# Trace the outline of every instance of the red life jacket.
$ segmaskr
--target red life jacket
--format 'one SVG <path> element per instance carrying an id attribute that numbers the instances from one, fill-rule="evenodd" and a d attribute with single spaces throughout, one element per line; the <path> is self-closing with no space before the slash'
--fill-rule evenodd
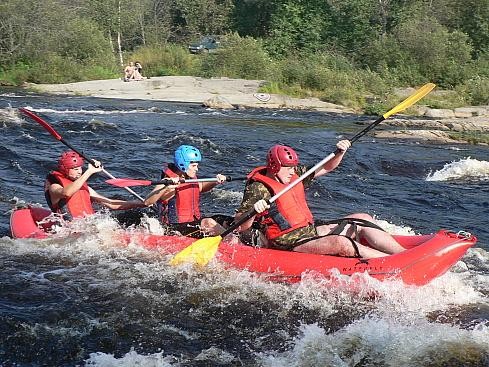
<path id="1" fill-rule="evenodd" d="M 45 196 L 50 209 L 54 212 L 67 215 L 68 219 L 79 218 L 95 213 L 92 206 L 87 183 L 85 182 L 79 190 L 69 198 L 59 200 L 57 204 L 53 205 L 51 201 L 49 190 L 49 186 L 55 183 L 60 184 L 63 188 L 74 182 L 67 178 L 60 172 L 56 171 L 52 171 L 47 177 L 45 183 Z"/>
<path id="2" fill-rule="evenodd" d="M 272 240 L 296 229 L 301 228 L 314 223 L 313 216 L 306 202 L 304 185 L 301 182 L 288 191 L 271 204 L 271 208 L 258 216 L 261 224 L 265 226 L 265 234 L 268 240 Z M 266 171 L 266 166 L 255 168 L 248 176 L 250 180 L 261 182 L 275 195 L 287 186 L 265 175 Z M 291 182 L 299 177 L 295 174 L 291 177 Z"/>
<path id="3" fill-rule="evenodd" d="M 174 196 L 168 200 L 160 200 L 158 204 L 160 212 L 160 218 L 162 222 L 171 224 L 192 222 L 201 219 L 200 206 L 200 188 L 199 183 L 182 183 L 176 187 Z M 171 178 L 180 176 L 168 167 L 164 171 L 162 176 Z"/>

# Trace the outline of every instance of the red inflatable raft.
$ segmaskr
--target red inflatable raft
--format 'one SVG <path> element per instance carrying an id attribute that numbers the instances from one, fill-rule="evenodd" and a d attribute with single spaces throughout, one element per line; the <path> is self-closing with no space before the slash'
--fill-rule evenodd
<path id="1" fill-rule="evenodd" d="M 372 277 L 381 280 L 392 278 L 400 278 L 407 284 L 424 285 L 449 270 L 477 241 L 476 237 L 464 232 L 456 233 L 445 230 L 441 230 L 434 234 L 405 236 L 406 235 L 395 235 L 396 240 L 407 250 L 404 252 L 380 258 L 368 259 L 349 258 L 333 256 L 309 254 L 252 247 L 241 244 L 231 244 L 224 241 L 220 244 L 216 258 L 234 268 L 264 274 L 277 281 L 298 282 L 305 273 L 313 273 L 324 276 L 330 276 L 334 271 L 346 275 L 351 275 L 355 273 L 367 273 Z M 11 232 L 13 238 L 45 238 L 49 235 L 45 231 L 49 223 L 39 226 L 39 222 L 51 212 L 41 208 L 29 208 L 13 211 L 11 218 Z M 124 241 L 136 243 L 148 249 L 157 249 L 166 253 L 175 253 L 183 249 L 196 240 L 186 237 L 136 234 L 124 235 Z"/>

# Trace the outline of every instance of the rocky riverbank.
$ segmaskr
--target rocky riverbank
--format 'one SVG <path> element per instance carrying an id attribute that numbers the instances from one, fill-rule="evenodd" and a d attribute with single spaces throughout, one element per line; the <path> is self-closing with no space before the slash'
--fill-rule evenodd
<path id="1" fill-rule="evenodd" d="M 489 108 L 487 108 L 484 114 L 467 117 L 433 118 L 428 118 L 424 116 L 416 118 L 394 118 L 384 121 L 383 125 L 389 129 L 378 130 L 374 132 L 375 136 L 379 138 L 386 138 L 409 139 L 447 143 L 469 143 L 486 144 L 489 140 Z M 480 112 L 482 110 L 477 107 Z"/>
<path id="2" fill-rule="evenodd" d="M 64 84 L 28 84 L 26 87 L 42 92 L 57 94 L 70 94 L 109 98 L 130 99 L 139 99 L 178 102 L 198 103 L 211 108 L 285 108 L 314 109 L 319 111 L 343 113 L 353 113 L 353 110 L 336 104 L 321 101 L 317 98 L 301 99 L 280 95 L 259 94 L 258 90 L 265 81 L 257 80 L 234 79 L 224 78 L 204 78 L 189 76 L 166 76 L 164 77 L 155 77 L 138 81 L 125 82 L 119 79 L 90 81 Z"/>
<path id="3" fill-rule="evenodd" d="M 322 101 L 316 98 L 300 99 L 282 95 L 268 94 L 257 92 L 264 81 L 222 78 L 214 78 L 208 79 L 190 76 L 167 76 L 129 82 L 125 82 L 119 79 L 103 80 L 64 84 L 30 84 L 25 87 L 41 92 L 61 94 L 81 95 L 106 98 L 133 99 L 197 103 L 210 108 L 275 108 L 306 109 L 334 113 L 356 113 L 351 108 Z M 379 138 L 415 139 L 449 143 L 467 142 L 466 136 L 470 136 L 471 143 L 489 142 L 489 106 L 466 107 L 453 109 L 432 109 L 422 106 L 422 101 L 417 107 L 417 117 L 397 115 L 385 121 L 380 129 L 375 131 L 375 136 Z M 412 93 L 414 89 L 400 91 L 399 95 Z M 482 139 L 477 140 L 478 134 Z"/>

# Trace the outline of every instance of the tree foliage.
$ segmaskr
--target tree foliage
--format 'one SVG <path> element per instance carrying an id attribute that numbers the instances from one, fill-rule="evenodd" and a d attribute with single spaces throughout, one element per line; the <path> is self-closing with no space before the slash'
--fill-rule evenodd
<path id="1" fill-rule="evenodd" d="M 194 73 L 210 76 L 244 77 L 258 79 L 269 77 L 277 83 L 289 83 L 298 87 L 316 89 L 337 88 L 340 82 L 350 83 L 355 80 L 360 83 L 379 76 L 386 82 L 413 85 L 432 80 L 443 87 L 458 88 L 473 96 L 472 100 L 484 100 L 486 91 L 489 48 L 489 0 L 187 0 L 79 0 L 70 2 L 66 0 L 3 0 L 0 5 L 0 78 L 15 83 L 26 81 L 65 81 L 117 76 L 129 56 L 145 63 L 145 71 L 155 75 Z M 192 58 L 184 48 L 198 36 L 209 34 L 226 36 L 217 54 Z M 336 63 L 349 67 L 335 77 Z"/>
<path id="2" fill-rule="evenodd" d="M 273 66 L 272 62 L 268 54 L 264 49 L 260 41 L 255 40 L 254 38 L 248 37 L 243 38 L 236 34 L 231 34 L 224 40 L 226 47 L 217 53 L 205 55 L 202 66 L 202 74 L 205 76 L 224 76 L 233 78 L 254 79 L 265 79 L 269 76 Z"/>
<path id="3" fill-rule="evenodd" d="M 201 34 L 222 34 L 230 31 L 229 23 L 233 8 L 233 2 L 230 0 L 172 0 L 176 3 L 172 10 L 174 25 L 179 36 L 188 40 L 190 37 Z"/>

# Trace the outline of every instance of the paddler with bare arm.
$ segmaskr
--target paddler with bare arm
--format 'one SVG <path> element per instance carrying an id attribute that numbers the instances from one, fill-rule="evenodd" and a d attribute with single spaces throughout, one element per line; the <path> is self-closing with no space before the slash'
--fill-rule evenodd
<path id="1" fill-rule="evenodd" d="M 267 153 L 267 165 L 255 169 L 249 175 L 241 205 L 236 214 L 236 218 L 254 207 L 258 214 L 242 225 L 240 231 L 248 230 L 255 221 L 267 240 L 267 247 L 283 250 L 320 254 L 368 258 L 380 257 L 400 252 L 404 250 L 391 235 L 384 231 L 374 223 L 374 219 L 370 215 L 363 213 L 358 213 L 324 224 L 316 224 L 306 201 L 305 190 L 311 183 L 312 179 L 322 176 L 334 170 L 340 163 L 351 143 L 347 140 L 342 140 L 337 143 L 337 150 L 335 156 L 327 162 L 312 175 L 308 177 L 284 194 L 270 206 L 266 201 L 308 170 L 305 166 L 299 164 L 298 154 L 290 147 L 282 145 L 275 145 Z M 371 247 L 363 245 L 363 241 L 368 242 Z"/>
<path id="2" fill-rule="evenodd" d="M 185 179 L 196 179 L 199 168 L 199 164 L 202 160 L 202 156 L 199 150 L 195 147 L 188 145 L 182 145 L 176 149 L 174 156 L 174 162 L 167 165 L 162 173 L 161 178 L 169 178 L 173 180 L 176 185 L 157 185 L 148 196 L 145 201 L 145 205 L 157 204 L 160 219 L 163 225 L 168 225 L 170 229 L 178 232 L 183 235 L 198 238 L 208 235 L 216 235 L 224 230 L 222 225 L 227 220 L 233 220 L 226 216 L 218 215 L 208 218 L 202 218 L 200 210 L 200 194 L 211 190 L 217 185 L 226 181 L 226 176 L 217 173 L 215 182 L 203 182 L 185 183 Z"/>
<path id="3" fill-rule="evenodd" d="M 45 196 L 49 206 L 53 212 L 63 214 L 67 220 L 79 218 L 96 213 L 91 202 L 97 202 L 110 209 L 121 210 L 142 207 L 146 205 L 140 201 L 128 201 L 108 198 L 102 195 L 97 192 L 87 184 L 88 179 L 94 174 L 102 171 L 103 167 L 98 161 L 94 161 L 95 165 L 89 164 L 87 170 L 83 171 L 84 159 L 77 153 L 73 151 L 66 151 L 61 156 L 59 160 L 57 169 L 49 173 L 45 182 Z"/>

